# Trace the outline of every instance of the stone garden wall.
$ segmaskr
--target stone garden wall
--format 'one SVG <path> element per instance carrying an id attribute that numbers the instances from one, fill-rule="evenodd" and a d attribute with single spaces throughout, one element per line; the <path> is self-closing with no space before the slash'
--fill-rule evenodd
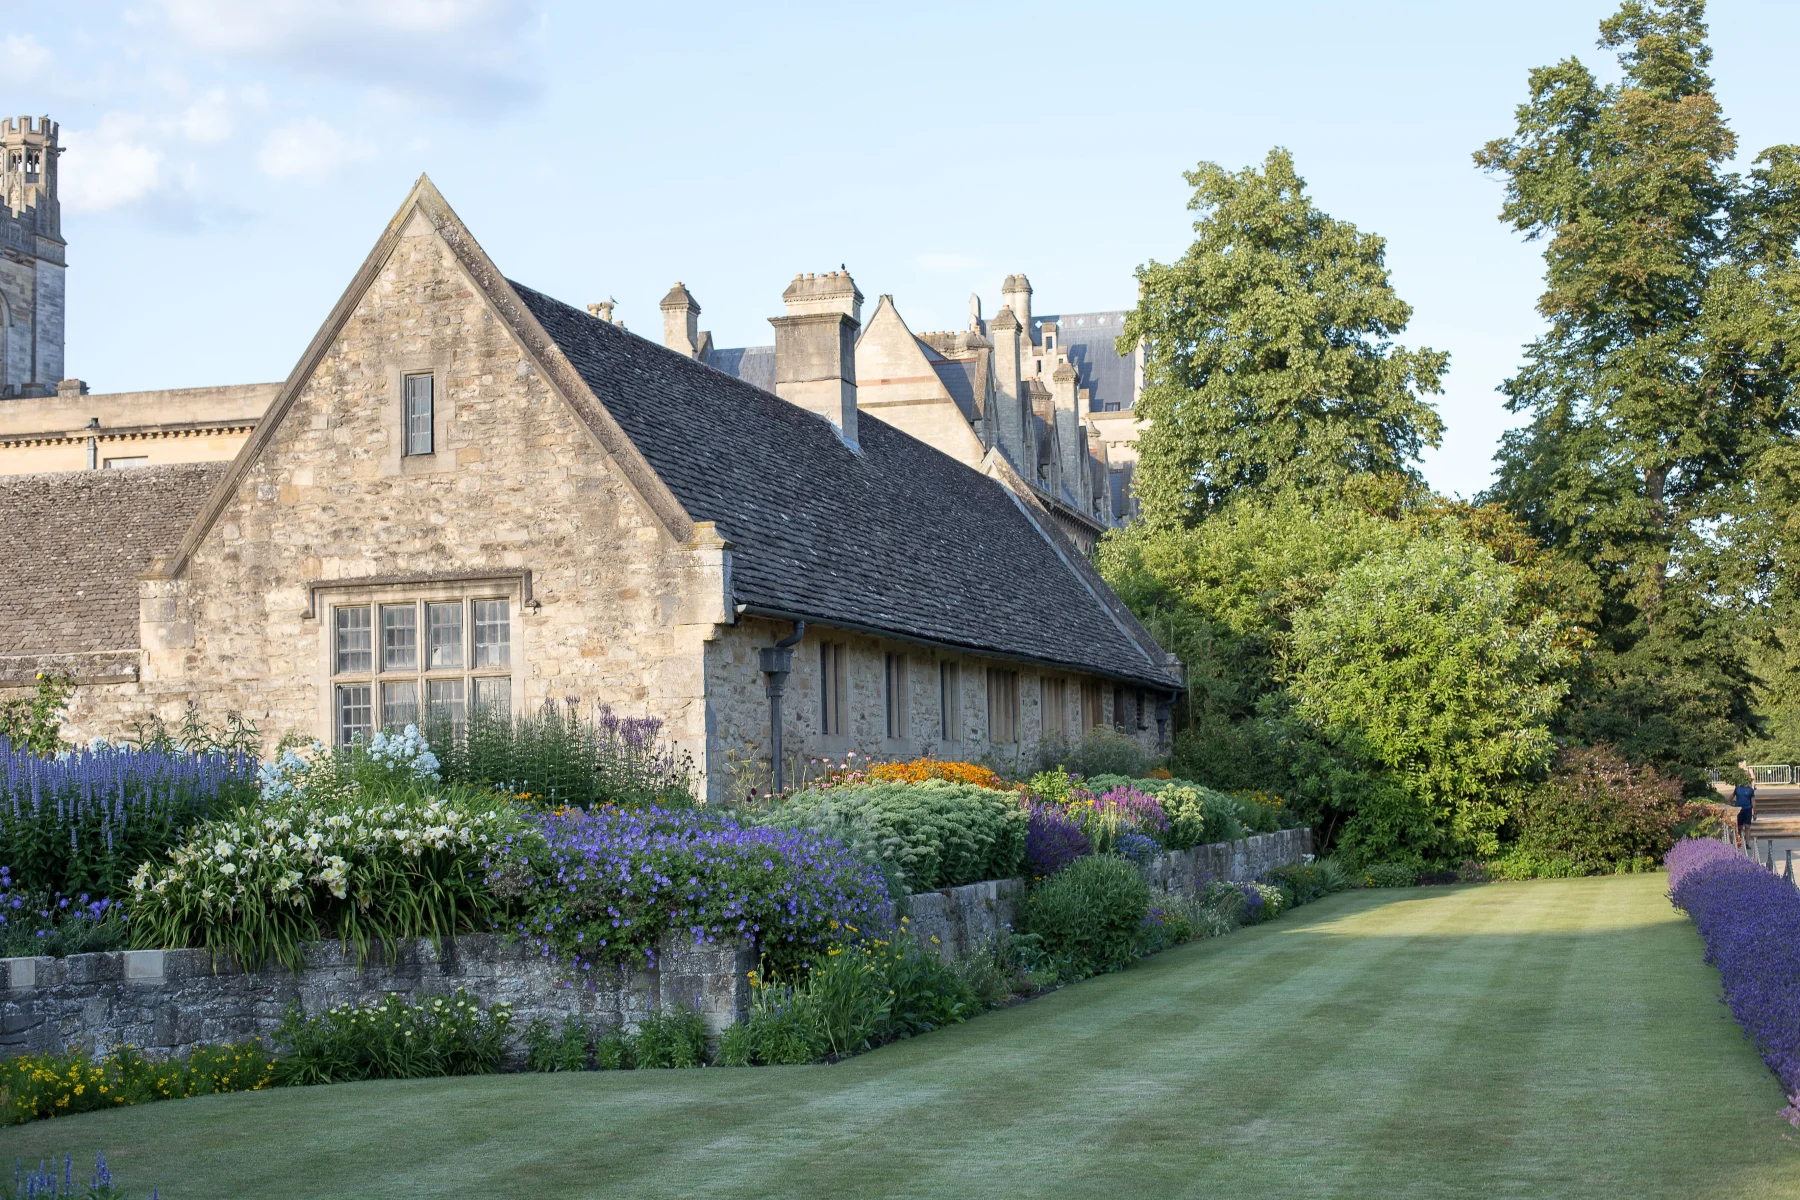
<path id="1" fill-rule="evenodd" d="M 403 943 L 391 959 L 377 950 L 361 969 L 333 943 L 313 948 L 305 971 L 297 975 L 279 966 L 248 974 L 202 950 L 130 951 L 71 956 L 0 959 L 0 1054 L 59 1052 L 80 1046 L 101 1053 L 126 1043 L 157 1055 L 185 1053 L 197 1044 L 268 1037 L 295 1001 L 311 1016 L 342 1003 L 370 1001 L 393 991 L 409 997 L 444 995 L 463 987 L 483 1004 L 508 1003 L 514 1016 L 513 1060 L 522 1059 L 522 1030 L 535 1017 L 558 1023 L 573 1015 L 597 1026 L 627 1026 L 664 1006 L 681 1005 L 697 1010 L 715 1032 L 747 1013 L 754 953 L 739 944 L 693 945 L 677 938 L 663 944 L 656 969 L 596 972 L 588 984 L 571 982 L 562 965 L 527 946 L 490 935 L 469 935 L 438 947 L 423 938 Z M 1011 878 L 911 895 L 900 908 L 915 935 L 948 958 L 993 943 L 1003 929 L 1017 926 L 1024 882 Z M 1282 831 L 1160 856 L 1150 870 L 1154 887 L 1191 893 L 1212 879 L 1245 880 L 1302 860 L 1313 848 L 1309 829 Z"/>
<path id="2" fill-rule="evenodd" d="M 897 914 L 909 917 L 911 931 L 924 943 L 936 936 L 940 955 L 951 957 L 994 942 L 1001 930 L 1017 926 L 1025 888 L 1022 879 L 987 881 L 908 896 Z M 1241 881 L 1255 879 L 1277 867 L 1301 863 L 1312 851 L 1311 829 L 1292 829 L 1160 855 L 1148 871 L 1153 888 L 1192 895 L 1211 880 Z"/>
<path id="3" fill-rule="evenodd" d="M 695 945 L 676 938 L 662 947 L 657 968 L 594 973 L 593 987 L 571 982 L 561 965 L 523 943 L 509 943 L 493 935 L 469 935 L 435 948 L 426 938 L 403 943 L 391 961 L 377 951 L 361 970 L 333 943 L 314 948 L 301 975 L 277 966 L 245 974 L 223 959 L 216 972 L 210 953 L 202 950 L 134 951 L 0 960 L 0 1054 L 59 1052 L 79 1046 L 101 1053 L 126 1043 L 158 1055 L 184 1053 L 197 1044 L 267 1037 L 295 1001 L 311 1016 L 345 1002 L 366 1002 L 393 991 L 409 997 L 450 994 L 461 986 L 484 1004 L 507 1003 L 513 1008 L 513 1058 L 521 1059 L 524 1026 L 538 1016 L 557 1023 L 572 1015 L 599 1026 L 631 1025 L 658 1008 L 679 1004 L 694 1008 L 715 1032 L 747 1012 L 754 955 L 740 944 Z"/>
<path id="4" fill-rule="evenodd" d="M 1299 864 L 1314 850 L 1311 829 L 1301 828 L 1251 836 L 1237 841 L 1204 845 L 1190 850 L 1164 853 L 1152 865 L 1150 873 L 1152 886 L 1167 891 L 1191 894 L 1212 880 L 1237 881 L 1255 880 L 1276 867 Z"/>

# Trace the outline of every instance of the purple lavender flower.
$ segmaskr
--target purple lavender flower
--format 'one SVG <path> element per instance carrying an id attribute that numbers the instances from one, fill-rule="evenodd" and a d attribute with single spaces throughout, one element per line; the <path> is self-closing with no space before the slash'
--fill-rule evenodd
<path id="1" fill-rule="evenodd" d="M 1092 853 L 1092 845 L 1078 823 L 1056 806 L 1029 805 L 1025 855 L 1028 869 L 1033 878 L 1045 878 L 1056 873 L 1077 859 Z"/>
<path id="2" fill-rule="evenodd" d="M 1693 919 L 1705 947 L 1705 960 L 1719 969 L 1725 1003 L 1790 1097 L 1790 1119 L 1800 1125 L 1800 889 L 1746 857 L 1742 852 L 1718 840 L 1689 838 L 1675 845 L 1666 857 L 1672 901 Z"/>

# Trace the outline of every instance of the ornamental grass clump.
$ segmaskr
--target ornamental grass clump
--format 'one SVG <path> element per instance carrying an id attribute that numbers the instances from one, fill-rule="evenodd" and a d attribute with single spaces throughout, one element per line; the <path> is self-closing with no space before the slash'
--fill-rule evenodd
<path id="1" fill-rule="evenodd" d="M 441 759 L 441 772 L 446 782 L 501 789 L 551 807 L 685 807 L 695 804 L 692 760 L 663 739 L 660 719 L 621 717 L 605 705 L 595 704 L 584 718 L 577 698 L 569 696 L 561 707 L 548 700 L 537 713 L 516 717 L 478 707 L 461 722 L 433 722 L 427 732 Z"/>
<path id="2" fill-rule="evenodd" d="M 918 892 L 1016 876 L 1023 862 L 1027 819 L 1014 793 L 945 780 L 912 784 L 863 783 L 797 793 L 779 807 L 760 817 L 761 823 L 782 828 L 827 828 L 878 861 L 901 892 Z"/>
<path id="3" fill-rule="evenodd" d="M 1790 1098 L 1789 1119 L 1800 1126 L 1800 892 L 1793 883 L 1751 861 L 1735 848 L 1714 839 L 1687 839 L 1675 844 L 1666 857 L 1672 902 L 1692 918 L 1705 947 L 1705 960 L 1719 970 L 1725 1003 Z"/>
<path id="4" fill-rule="evenodd" d="M 530 836 L 510 803 L 496 795 L 435 784 L 429 750 L 412 730 L 410 738 L 383 739 L 344 751 L 317 750 L 309 762 L 291 754 L 264 770 L 262 803 L 196 825 L 185 842 L 164 858 L 144 863 L 132 880 L 128 912 L 133 944 L 142 948 L 203 947 L 253 970 L 272 959 L 298 972 L 310 943 L 335 938 L 361 962 L 374 942 L 392 951 L 402 938 L 445 936 L 492 927 L 505 909 L 485 884 L 484 860 L 508 840 Z"/>
<path id="5" fill-rule="evenodd" d="M 725 813 L 653 809 L 568 811 L 540 815 L 531 830 L 512 837 L 488 857 L 489 876 L 494 893 L 520 906 L 517 933 L 582 974 L 610 966 L 655 966 L 657 944 L 665 935 L 707 943 L 722 938 L 750 941 L 782 970 L 795 970 L 821 954 L 834 938 L 834 922 L 878 930 L 888 922 L 887 889 L 878 870 L 837 840 L 810 830 L 744 826 Z"/>
<path id="6" fill-rule="evenodd" d="M 273 1056 L 257 1042 L 196 1046 L 186 1057 L 152 1061 L 128 1046 L 96 1059 L 84 1050 L 42 1055 L 24 1054 L 0 1060 L 0 1124 L 19 1124 L 35 1120 L 191 1096 L 264 1089 L 273 1083 Z"/>
<path id="7" fill-rule="evenodd" d="M 362 1005 L 343 1004 L 310 1018 L 296 1005 L 291 1006 L 275 1034 L 275 1042 L 283 1051 L 274 1068 L 274 1081 L 283 1085 L 306 1085 L 378 1079 L 401 1079 L 494 1073 L 499 1068 L 511 1019 L 510 1008 L 503 1003 L 484 1008 L 461 988 L 452 995 L 424 997 L 414 1002 L 396 994 Z"/>
<path id="8" fill-rule="evenodd" d="M 111 746 L 99 739 L 87 748 L 41 757 L 0 738 L 0 864 L 9 868 L 15 881 L 37 892 L 118 897 L 140 863 L 177 843 L 187 825 L 253 799 L 255 760 L 238 753 L 144 750 Z"/>

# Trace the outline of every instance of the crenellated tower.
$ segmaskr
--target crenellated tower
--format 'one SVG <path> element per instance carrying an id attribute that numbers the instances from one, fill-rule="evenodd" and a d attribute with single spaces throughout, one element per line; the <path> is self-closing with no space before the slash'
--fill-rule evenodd
<path id="1" fill-rule="evenodd" d="M 0 399 L 53 394 L 64 376 L 65 244 L 61 236 L 58 188 L 59 127 L 47 117 L 20 116 L 0 122 Z"/>

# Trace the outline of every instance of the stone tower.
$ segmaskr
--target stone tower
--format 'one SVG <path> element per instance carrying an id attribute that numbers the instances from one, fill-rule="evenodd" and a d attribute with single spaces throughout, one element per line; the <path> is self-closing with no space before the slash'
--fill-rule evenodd
<path id="1" fill-rule="evenodd" d="M 0 399 L 54 394 L 64 375 L 65 242 L 61 239 L 58 191 L 58 126 L 48 118 L 19 117 L 0 122 Z"/>

